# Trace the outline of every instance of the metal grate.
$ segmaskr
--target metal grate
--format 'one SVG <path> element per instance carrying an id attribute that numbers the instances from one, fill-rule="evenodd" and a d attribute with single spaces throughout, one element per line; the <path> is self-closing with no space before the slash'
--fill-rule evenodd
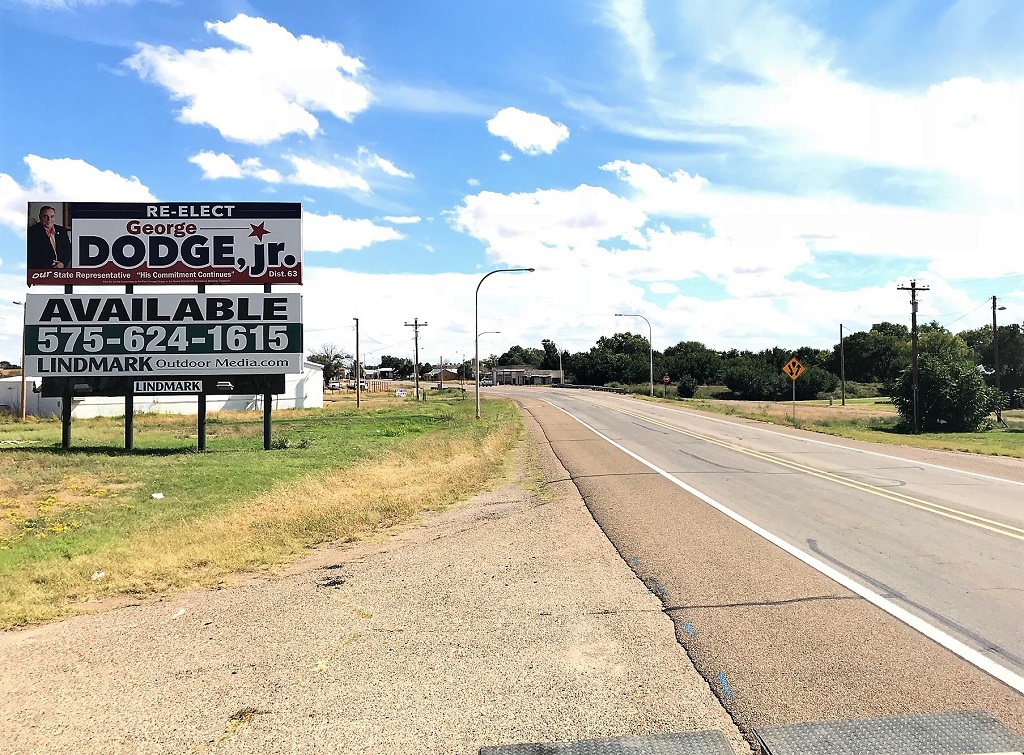
<path id="1" fill-rule="evenodd" d="M 659 734 L 642 736 L 629 735 L 618 737 L 567 742 L 520 744 L 482 747 L 479 755 L 735 755 L 722 733 L 718 731 L 701 731 L 696 732 Z"/>
<path id="2" fill-rule="evenodd" d="M 1024 751 L 1024 740 L 984 710 L 885 717 L 855 720 L 828 721 L 772 726 L 754 729 L 754 733 L 767 755 L 975 755 Z"/>

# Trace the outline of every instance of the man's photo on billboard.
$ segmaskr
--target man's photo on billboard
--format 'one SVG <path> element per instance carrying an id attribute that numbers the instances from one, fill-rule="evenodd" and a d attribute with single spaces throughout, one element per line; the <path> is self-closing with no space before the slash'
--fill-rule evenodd
<path id="1" fill-rule="evenodd" d="M 71 268 L 72 246 L 68 229 L 63 225 L 64 209 L 63 203 L 52 204 L 36 203 L 29 203 L 29 213 L 27 235 L 27 268 L 31 270 Z"/>

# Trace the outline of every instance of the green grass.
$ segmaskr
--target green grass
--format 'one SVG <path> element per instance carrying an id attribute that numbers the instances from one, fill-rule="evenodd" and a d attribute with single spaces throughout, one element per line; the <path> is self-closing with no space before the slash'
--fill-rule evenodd
<path id="1" fill-rule="evenodd" d="M 739 402 L 725 403 L 711 399 L 668 400 L 668 403 L 683 407 L 791 426 L 807 430 L 864 441 L 979 454 L 1024 458 L 1024 410 L 1002 412 L 1008 427 L 995 426 L 991 429 L 972 433 L 921 433 L 916 435 L 908 433 L 899 425 L 899 419 L 894 406 L 885 399 L 877 398 L 847 399 L 847 405 L 866 407 L 879 413 L 873 416 L 859 417 L 835 417 L 812 419 L 801 417 L 801 407 L 829 407 L 828 400 L 798 401 L 796 405 L 796 420 L 780 402 Z M 831 406 L 837 413 L 842 411 L 838 401 Z"/>
<path id="2" fill-rule="evenodd" d="M 195 417 L 140 415 L 135 418 L 135 451 L 123 450 L 123 419 L 75 420 L 70 451 L 60 449 L 61 423 L 0 424 L 0 627 L 63 616 L 75 601 L 111 594 L 145 592 L 192 584 L 190 576 L 169 574 L 167 548 L 190 549 L 204 530 L 219 527 L 223 534 L 183 561 L 172 553 L 175 569 L 192 570 L 204 585 L 233 570 L 257 568 L 279 562 L 336 537 L 344 539 L 403 520 L 433 505 L 448 506 L 488 485 L 503 464 L 511 429 L 522 428 L 518 413 L 505 401 L 484 401 L 482 422 L 474 420 L 474 402 L 432 396 L 427 404 L 390 399 L 348 408 L 275 412 L 272 427 L 274 449 L 263 451 L 262 413 L 234 413 L 212 416 L 207 421 L 207 452 L 195 451 Z M 87 576 L 116 564 L 124 577 L 91 584 Z M 428 469 L 441 485 L 417 478 L 417 468 Z M 371 490 L 355 490 L 358 482 L 371 478 L 377 481 Z M 445 470 L 447 461 L 469 470 L 462 480 L 459 469 Z M 405 455 L 416 455 L 417 465 L 404 464 Z M 488 454 L 476 453 L 490 443 Z"/>

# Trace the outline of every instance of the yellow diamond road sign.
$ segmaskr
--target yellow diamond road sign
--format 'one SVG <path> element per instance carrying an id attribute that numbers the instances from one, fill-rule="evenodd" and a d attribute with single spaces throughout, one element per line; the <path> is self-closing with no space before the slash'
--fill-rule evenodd
<path id="1" fill-rule="evenodd" d="M 805 367 L 794 357 L 783 367 L 783 371 L 795 381 L 805 370 Z"/>

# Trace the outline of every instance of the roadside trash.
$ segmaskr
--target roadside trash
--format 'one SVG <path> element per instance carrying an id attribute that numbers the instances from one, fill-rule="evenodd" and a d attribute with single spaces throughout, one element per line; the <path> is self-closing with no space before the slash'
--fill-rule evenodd
<path id="1" fill-rule="evenodd" d="M 151 494 L 151 498 L 156 499 L 162 499 L 164 498 L 164 494 L 160 492 L 155 492 Z"/>
<path id="2" fill-rule="evenodd" d="M 97 571 L 92 574 L 91 579 L 92 581 L 96 581 L 106 576 L 104 571 Z"/>
<path id="3" fill-rule="evenodd" d="M 177 619 L 184 615 L 186 610 L 185 608 L 180 608 L 174 615 L 172 618 Z"/>

